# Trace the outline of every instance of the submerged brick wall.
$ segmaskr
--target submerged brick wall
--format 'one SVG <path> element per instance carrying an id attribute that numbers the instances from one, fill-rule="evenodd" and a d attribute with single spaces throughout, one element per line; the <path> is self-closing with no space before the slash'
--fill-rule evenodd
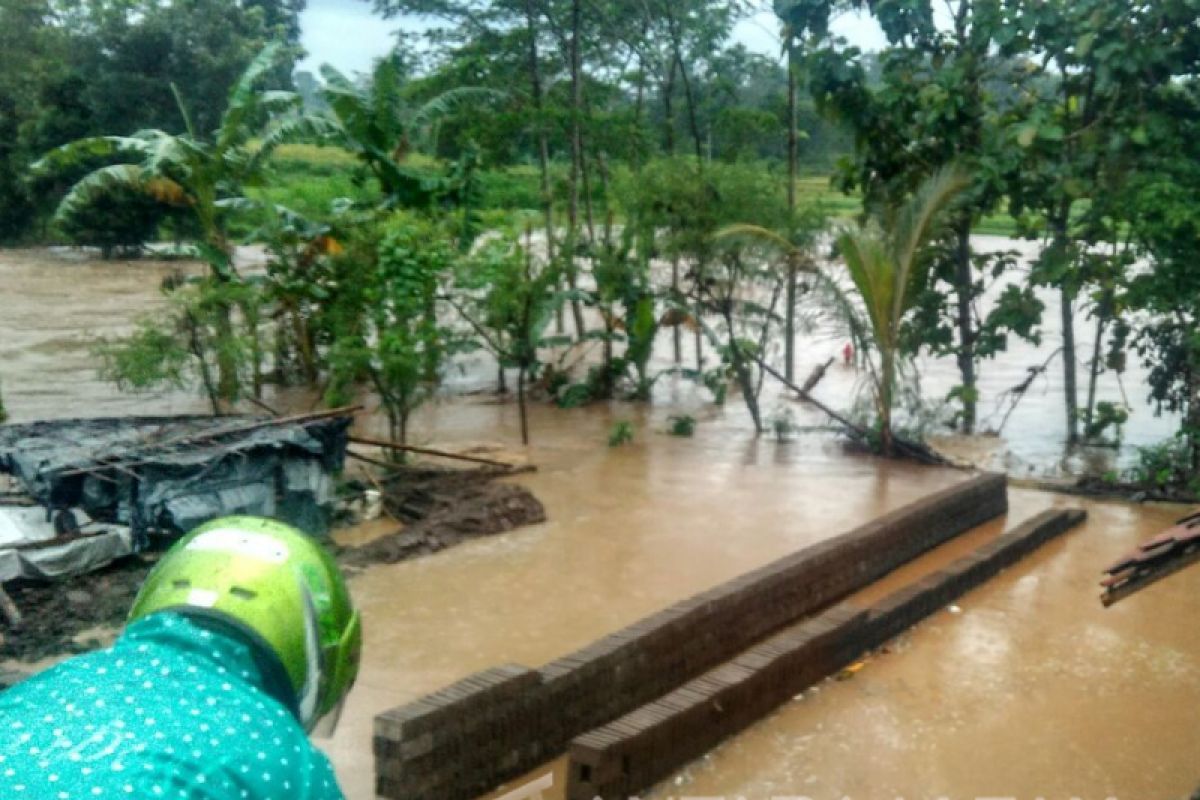
<path id="1" fill-rule="evenodd" d="M 568 771 L 568 800 L 624 800 L 664 778 L 717 745 L 723 739 L 747 727 L 808 686 L 829 675 L 1018 560 L 1044 542 L 1083 521 L 1083 511 L 1047 511 L 921 581 L 892 594 L 865 610 L 846 602 L 780 632 L 660 698 L 572 741 Z"/>
<path id="2" fill-rule="evenodd" d="M 982 475 L 931 495 L 849 532 L 807 548 L 671 606 L 537 670 L 514 665 L 484 671 L 411 704 L 380 714 L 375 723 L 376 792 L 386 798 L 468 800 L 560 754 L 574 737 L 629 712 L 727 660 L 760 639 L 866 585 L 927 550 L 1007 511 L 1006 482 L 1001 475 Z"/>

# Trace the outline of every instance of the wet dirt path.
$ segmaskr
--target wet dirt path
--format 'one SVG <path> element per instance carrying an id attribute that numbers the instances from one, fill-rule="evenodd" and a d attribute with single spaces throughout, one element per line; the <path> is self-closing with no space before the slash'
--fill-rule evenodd
<path id="1" fill-rule="evenodd" d="M 366 644 L 362 675 L 336 738 L 323 743 L 351 800 L 372 797 L 371 720 L 376 713 L 505 660 L 537 666 L 668 604 L 958 480 L 960 474 L 851 456 L 828 434 L 807 434 L 788 444 L 750 436 L 740 404 L 717 410 L 689 385 L 662 380 L 652 410 L 616 405 L 564 411 L 535 404 L 530 458 L 541 470 L 520 478 L 546 505 L 550 522 L 406 563 L 369 569 L 354 579 L 351 590 L 363 608 Z M 830 683 L 751 729 L 658 789 L 656 796 L 830 797 L 1154 797 L 1184 794 L 1200 779 L 1200 628 L 1200 569 L 1187 570 L 1109 610 L 1100 608 L 1095 582 L 1102 566 L 1177 516 L 1175 509 L 1088 503 L 1090 522 L 961 600 L 962 613 L 935 615 L 848 681 Z M 161 302 L 157 284 L 178 265 L 150 262 L 104 264 L 36 253 L 0 252 L 0 379 L 13 418 L 205 411 L 203 401 L 185 392 L 123 397 L 95 376 L 91 347 L 98 336 L 126 331 L 135 316 Z M 478 396 L 441 401 L 425 410 L 415 426 L 433 444 L 491 442 L 511 450 L 518 439 L 516 407 Z M 1013 440 L 1030 453 L 1052 451 L 1058 400 L 1052 389 L 1026 402 L 1010 424 Z M 1013 490 L 1013 522 L 1071 499 Z M 992 394 L 1044 355 L 1018 349 L 987 386 Z M 818 393 L 848 405 L 857 375 L 835 366 Z M 841 342 L 820 338 L 805 344 L 799 374 L 840 349 Z M 694 439 L 666 437 L 669 414 L 690 413 L 700 421 Z M 613 450 L 604 444 L 614 419 L 634 421 L 634 444 Z M 780 399 L 769 406 L 792 406 L 801 424 L 821 423 L 813 413 Z M 912 568 L 915 575 L 955 555 L 941 550 Z M 949 378 L 933 369 L 926 385 L 934 393 Z"/>

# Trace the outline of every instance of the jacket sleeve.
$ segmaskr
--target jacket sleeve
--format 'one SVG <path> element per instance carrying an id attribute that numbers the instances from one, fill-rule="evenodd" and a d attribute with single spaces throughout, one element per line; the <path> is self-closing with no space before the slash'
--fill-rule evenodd
<path id="1" fill-rule="evenodd" d="M 337 782 L 335 774 L 326 756 L 315 748 L 310 748 L 311 755 L 309 766 L 307 783 L 308 791 L 305 800 L 346 800 Z"/>

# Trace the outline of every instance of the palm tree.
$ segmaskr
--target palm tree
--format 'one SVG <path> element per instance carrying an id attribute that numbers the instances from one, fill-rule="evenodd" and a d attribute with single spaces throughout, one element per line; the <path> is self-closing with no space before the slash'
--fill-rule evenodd
<path id="1" fill-rule="evenodd" d="M 96 169 L 75 183 L 59 204 L 57 217 L 64 217 L 110 190 L 121 188 L 144 192 L 162 203 L 189 210 L 200 232 L 197 247 L 210 268 L 212 280 L 221 285 L 237 279 L 227 227 L 227 215 L 250 204 L 243 194 L 244 187 L 261 181 L 270 156 L 279 144 L 305 134 L 319 134 L 325 126 L 320 120 L 297 114 L 302 101 L 295 92 L 259 90 L 258 85 L 286 55 L 286 49 L 277 42 L 266 46 L 251 62 L 233 87 L 217 130 L 205 138 L 194 129 L 182 97 L 175 91 L 186 132 L 174 135 L 160 130 L 142 130 L 128 136 L 101 136 L 81 139 L 54 149 L 33 165 L 34 174 L 49 174 L 98 157 L 119 158 L 119 162 Z M 219 395 L 229 401 L 237 394 L 236 366 L 228 353 L 218 353 Z M 228 334 L 230 308 L 224 308 L 220 324 Z"/>
<path id="2" fill-rule="evenodd" d="M 407 158 L 415 149 L 433 142 L 439 123 L 466 107 L 501 97 L 498 91 L 475 87 L 459 87 L 448 90 L 421 104 L 414 105 L 405 90 L 404 69 L 396 53 L 378 61 L 369 82 L 363 85 L 353 81 L 331 66 L 325 64 L 320 70 L 326 83 L 322 93 L 330 109 L 330 128 L 324 140 L 352 152 L 379 182 L 388 204 L 406 207 L 428 206 L 439 194 L 450 188 L 449 183 L 406 165 Z"/>
<path id="3" fill-rule="evenodd" d="M 873 219 L 837 237 L 837 248 L 845 262 L 866 319 L 862 320 L 853 302 L 828 279 L 822 283 L 829 288 L 866 357 L 879 424 L 880 445 L 884 453 L 890 455 L 893 449 L 892 410 L 901 345 L 901 328 L 903 320 L 915 302 L 916 288 L 924 283 L 928 266 L 922 250 L 935 231 L 941 211 L 969 184 L 969 177 L 954 166 L 948 166 L 927 179 L 903 205 L 887 210 L 882 219 Z"/>

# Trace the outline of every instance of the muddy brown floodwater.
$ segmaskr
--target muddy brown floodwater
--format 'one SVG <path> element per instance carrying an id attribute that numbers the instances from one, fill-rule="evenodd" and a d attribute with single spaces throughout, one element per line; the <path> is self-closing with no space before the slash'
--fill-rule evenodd
<path id="1" fill-rule="evenodd" d="M 1140 798 L 1183 796 L 1200 782 L 1200 569 L 1187 570 L 1107 610 L 1097 600 L 1101 567 L 1177 517 L 1179 508 L 1093 503 L 1013 489 L 1011 523 L 1052 505 L 1085 505 L 1090 521 L 959 601 L 960 613 L 942 611 L 896 641 L 849 680 L 823 683 L 658 787 L 651 796 L 865 798 Z M 604 405 L 566 411 L 536 404 L 531 417 L 534 442 L 527 455 L 540 471 L 516 478 L 545 503 L 549 522 L 404 563 L 371 567 L 353 579 L 352 590 L 364 616 L 365 643 L 363 669 L 336 737 L 323 743 L 351 800 L 373 797 L 372 716 L 474 672 L 507 661 L 537 666 L 671 603 L 961 479 L 961 473 L 847 455 L 832 435 L 810 434 L 788 443 L 750 436 L 741 407 L 714 409 L 688 386 L 662 381 L 652 409 Z M 158 302 L 157 285 L 168 264 L 103 264 L 0 252 L 0 376 L 13 417 L 201 411 L 204 404 L 182 393 L 128 399 L 95 378 L 88 348 L 96 335 L 125 329 L 134 315 Z M 491 443 L 516 450 L 518 416 L 513 406 L 480 395 L 444 400 L 424 410 L 416 427 L 433 444 Z M 998 523 L 933 552 L 867 592 L 878 593 L 941 565 L 1000 528 Z M 689 412 L 700 420 L 694 439 L 666 437 L 667 416 Z M 634 444 L 610 450 L 604 442 L 614 419 L 634 421 Z M 844 400 L 855 378 L 837 371 L 820 394 Z M 812 363 L 841 345 L 821 339 L 805 355 Z M 357 530 L 342 535 L 361 543 L 372 532 Z M 800 422 L 817 421 L 797 406 Z"/>

